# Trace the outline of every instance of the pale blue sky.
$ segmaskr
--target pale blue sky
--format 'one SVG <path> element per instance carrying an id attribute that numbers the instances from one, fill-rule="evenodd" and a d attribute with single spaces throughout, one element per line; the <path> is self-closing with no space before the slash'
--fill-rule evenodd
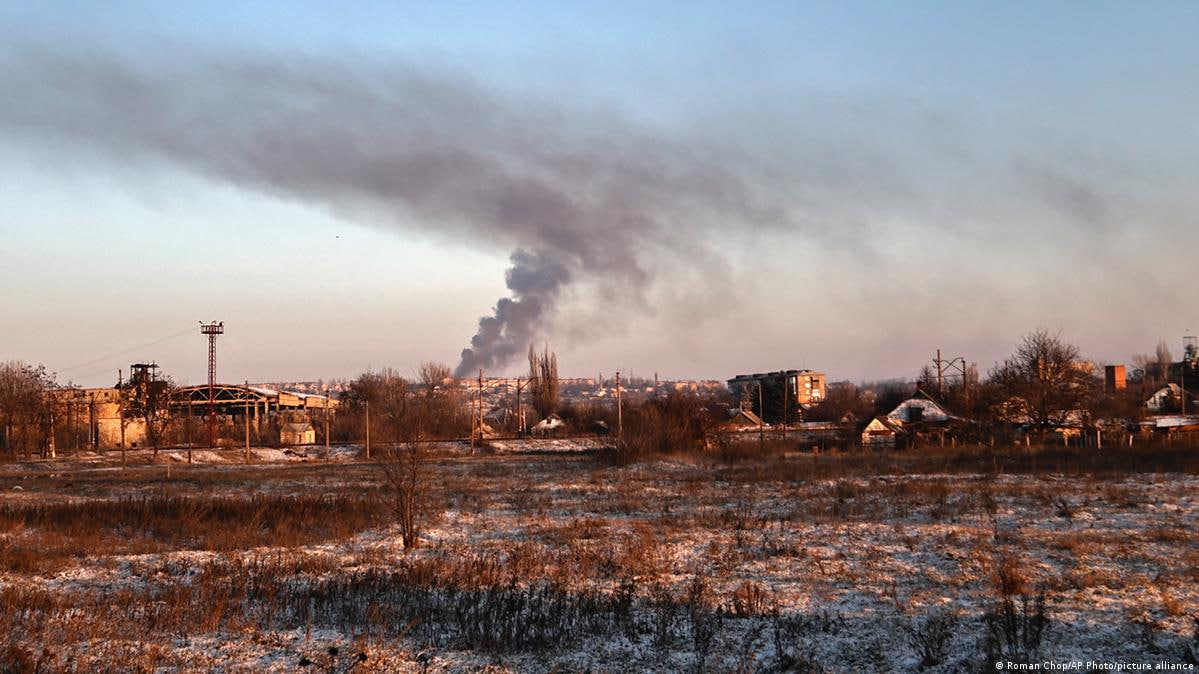
<path id="1" fill-rule="evenodd" d="M 78 3 L 0 5 L 0 95 L 12 103 L 0 117 L 0 227 L 4 245 L 0 358 L 20 358 L 60 370 L 185 330 L 199 320 L 225 319 L 221 378 L 261 380 L 351 376 L 369 366 L 413 370 L 422 359 L 456 363 L 481 317 L 501 298 L 511 248 L 541 246 L 537 238 L 438 201 L 431 210 L 381 184 L 357 189 L 334 155 L 316 176 L 286 164 L 287 143 L 242 149 L 240 134 L 269 128 L 279 114 L 336 148 L 378 135 L 385 149 L 363 148 L 366 162 L 404 161 L 413 143 L 478 151 L 498 165 L 551 182 L 568 200 L 596 187 L 570 173 L 573 160 L 594 161 L 613 185 L 636 186 L 635 171 L 674 167 L 738 180 L 753 208 L 732 207 L 691 181 L 654 188 L 630 213 L 654 221 L 647 234 L 627 222 L 606 235 L 602 218 L 581 219 L 599 261 L 582 261 L 534 333 L 554 345 L 570 375 L 622 369 L 678 377 L 724 377 L 747 370 L 802 366 L 824 369 L 833 378 L 874 378 L 915 373 L 938 346 L 989 367 L 1021 334 L 1039 326 L 1060 332 L 1097 360 L 1120 361 L 1199 327 L 1193 266 L 1199 168 L 1199 6 L 1193 3 L 460 3 L 193 3 Z M 178 380 L 203 377 L 203 343 L 198 333 L 62 373 L 60 379 L 101 385 L 135 359 L 156 359 Z M 178 110 L 170 121 L 104 90 L 131 72 Z M 364 96 L 361 105 L 332 96 L 338 73 L 365 87 L 419 79 L 421 87 Z M 271 93 L 277 77 L 311 76 L 318 118 L 304 115 L 308 102 Z M 626 268 L 601 262 L 612 254 L 636 257 Z M 423 114 L 422 86 L 440 99 Z M 232 85 L 220 72 L 249 63 Z M 437 129 L 439 114 L 461 111 L 461 116 Z M 117 119 L 131 108 L 146 119 Z M 431 136 L 406 125 L 431 124 Z"/>

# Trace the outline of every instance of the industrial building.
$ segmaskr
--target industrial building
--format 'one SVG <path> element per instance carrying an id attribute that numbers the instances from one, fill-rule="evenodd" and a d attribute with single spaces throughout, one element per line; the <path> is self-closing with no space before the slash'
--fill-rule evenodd
<path id="1" fill-rule="evenodd" d="M 57 411 L 56 423 L 59 429 L 68 429 L 73 445 L 100 449 L 145 447 L 148 441 L 147 411 L 138 407 L 136 399 L 148 399 L 139 393 L 152 390 L 163 395 L 161 409 L 149 411 L 151 419 L 159 420 L 159 431 L 168 421 L 192 418 L 199 421 L 208 415 L 208 385 L 184 387 L 168 391 L 165 382 L 152 378 L 152 369 L 140 370 L 135 364 L 131 380 L 111 387 L 55 389 L 49 392 Z M 330 397 L 258 386 L 230 385 L 213 386 L 214 410 L 219 425 L 243 421 L 248 414 L 253 426 L 260 431 L 268 422 L 277 421 L 287 426 L 292 444 L 311 443 L 313 435 L 311 427 L 301 428 L 295 424 L 305 426 L 312 411 L 336 409 L 338 401 Z M 151 377 L 142 382 L 138 377 Z"/>

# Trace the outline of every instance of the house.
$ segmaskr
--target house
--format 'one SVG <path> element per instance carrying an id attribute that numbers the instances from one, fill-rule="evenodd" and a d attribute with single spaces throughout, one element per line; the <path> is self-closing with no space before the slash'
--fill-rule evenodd
<path id="1" fill-rule="evenodd" d="M 750 410 L 745 409 L 730 410 L 730 418 L 720 425 L 720 430 L 726 432 L 737 432 L 753 430 L 757 430 L 765 426 L 763 420 Z"/>
<path id="2" fill-rule="evenodd" d="M 1181 411 L 1181 405 L 1183 390 L 1178 384 L 1168 383 L 1150 395 L 1144 404 L 1145 409 L 1156 414 L 1175 413 Z M 1187 393 L 1188 399 L 1188 407 L 1192 407 L 1189 393 Z"/>
<path id="3" fill-rule="evenodd" d="M 566 425 L 563 419 L 556 414 L 551 414 L 530 428 L 530 434 L 535 436 L 546 437 L 554 435 L 559 435 L 565 432 Z"/>
<path id="4" fill-rule="evenodd" d="M 304 422 L 301 423 L 290 422 L 282 424 L 280 431 L 280 443 L 283 445 L 302 445 L 315 444 L 316 440 L 316 434 L 314 429 L 310 423 Z"/>
<path id="5" fill-rule="evenodd" d="M 900 447 L 917 438 L 929 435 L 937 436 L 943 441 L 953 425 L 969 420 L 951 413 L 922 390 L 918 389 L 915 394 L 903 401 L 886 415 L 874 417 L 861 433 L 861 443 L 866 446 L 879 447 Z"/>
<path id="6" fill-rule="evenodd" d="M 904 433 L 903 426 L 892 421 L 886 416 L 877 416 L 866 426 L 861 435 L 861 445 L 872 447 L 896 447 L 899 439 Z"/>

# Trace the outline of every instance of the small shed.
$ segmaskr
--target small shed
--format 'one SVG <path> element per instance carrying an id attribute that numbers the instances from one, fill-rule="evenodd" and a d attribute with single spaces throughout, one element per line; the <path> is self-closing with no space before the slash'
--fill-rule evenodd
<path id="1" fill-rule="evenodd" d="M 316 441 L 316 435 L 315 430 L 310 423 L 296 423 L 290 422 L 283 424 L 280 430 L 280 443 L 283 445 L 303 445 L 314 444 Z"/>

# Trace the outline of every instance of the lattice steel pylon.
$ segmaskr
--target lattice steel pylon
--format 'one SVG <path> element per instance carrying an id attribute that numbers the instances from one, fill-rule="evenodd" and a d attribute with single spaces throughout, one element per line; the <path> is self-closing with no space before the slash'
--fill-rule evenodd
<path id="1" fill-rule="evenodd" d="M 223 322 L 213 321 L 207 324 L 201 322 L 201 333 L 208 337 L 208 410 L 207 419 L 209 442 L 210 447 L 216 447 L 215 381 L 216 363 L 216 337 L 224 332 Z"/>

